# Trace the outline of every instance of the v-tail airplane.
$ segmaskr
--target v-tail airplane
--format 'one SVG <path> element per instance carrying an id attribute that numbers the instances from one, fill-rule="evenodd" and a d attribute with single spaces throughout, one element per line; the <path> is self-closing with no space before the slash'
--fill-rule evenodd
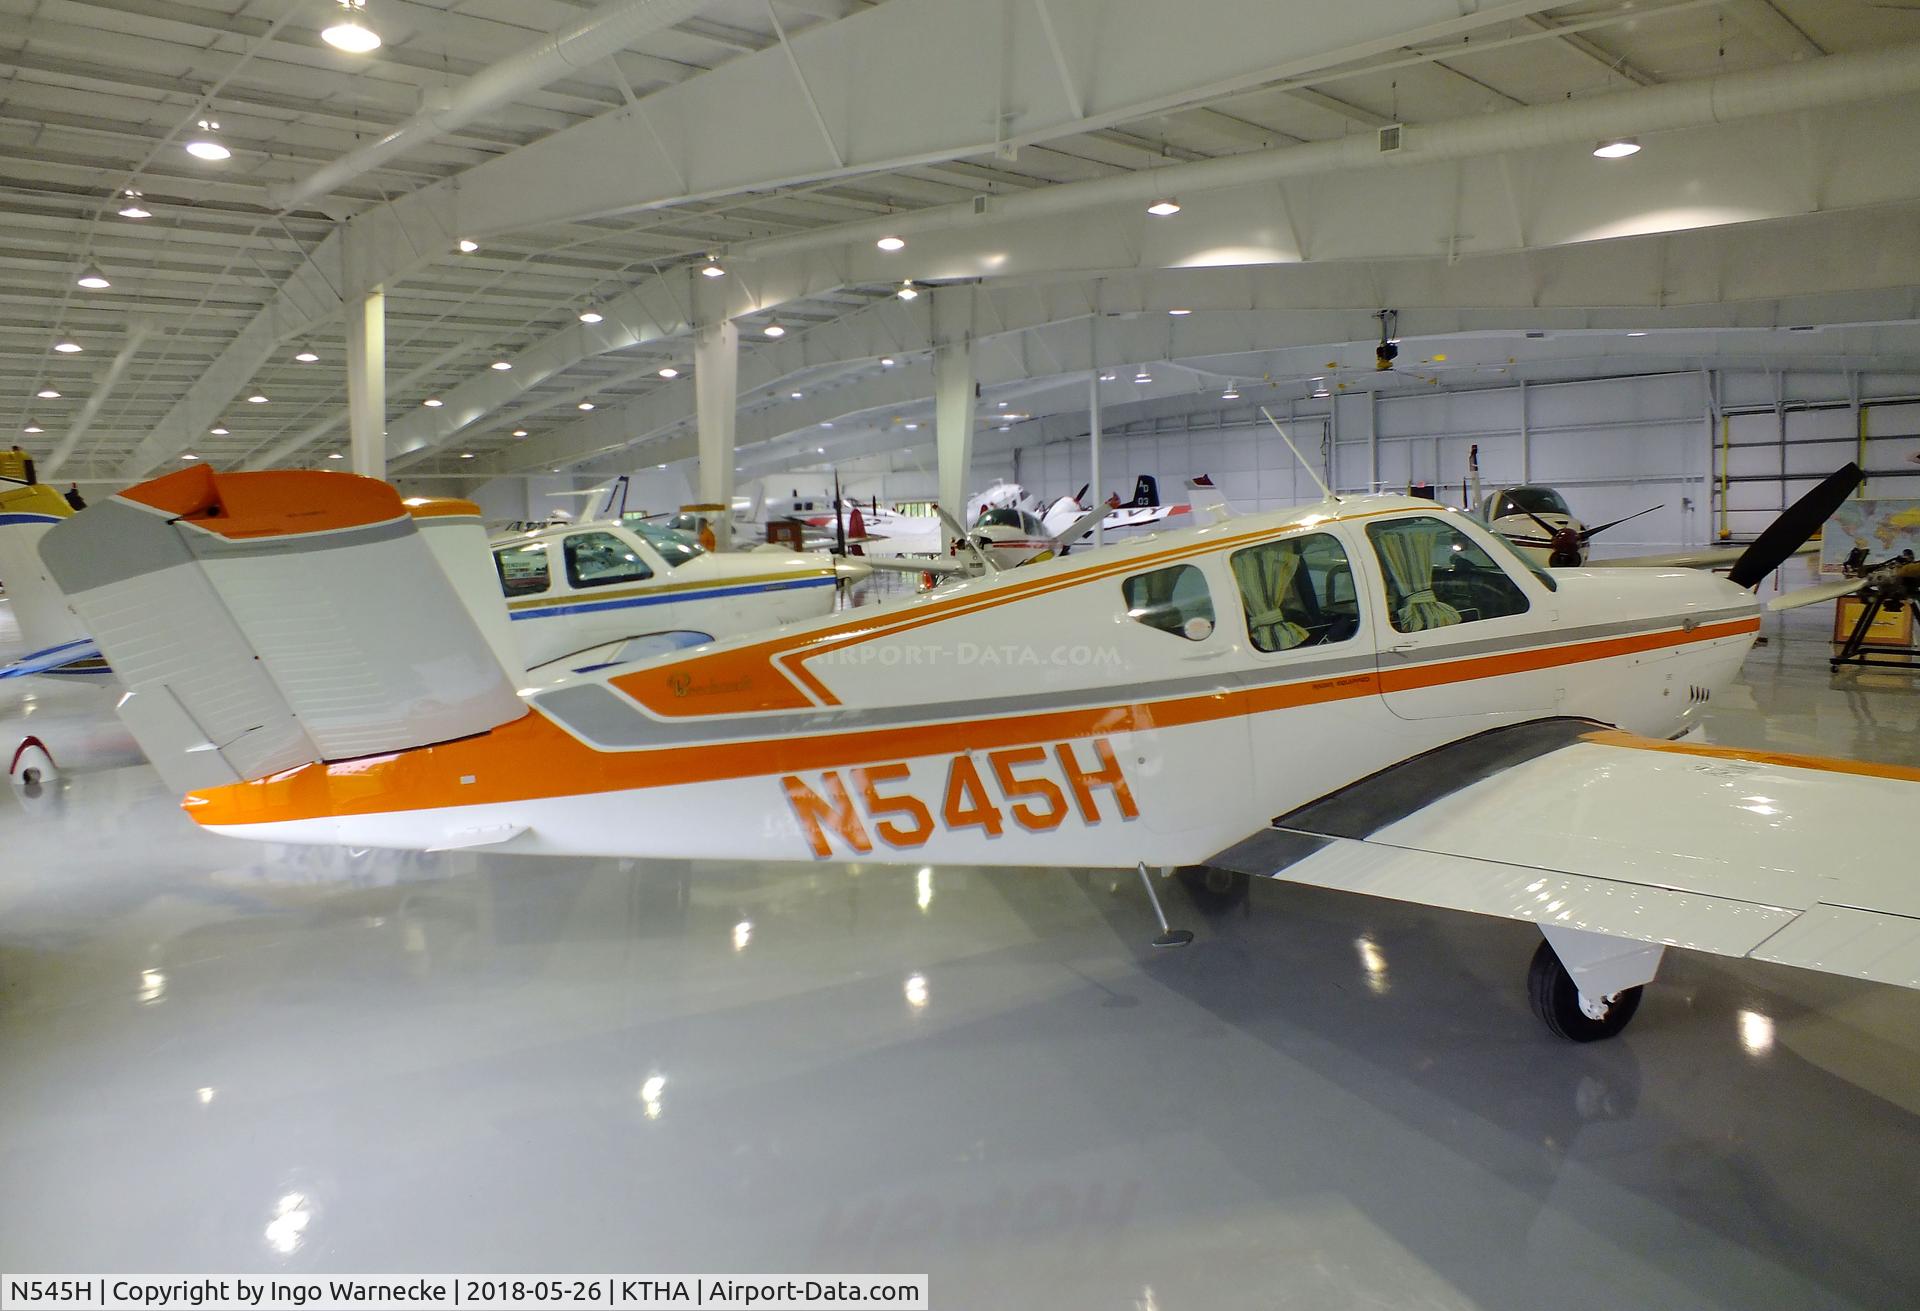
<path id="1" fill-rule="evenodd" d="M 1920 902 L 1891 816 L 1920 805 L 1920 770 L 1704 745 L 1687 738 L 1707 704 L 1734 680 L 1765 613 L 1752 591 L 1859 481 L 1850 467 L 1784 516 L 1726 578 L 1683 569 L 1540 569 L 1472 516 L 1413 497 L 1358 496 L 1214 522 L 963 581 L 908 599 L 521 689 L 501 667 L 452 588 L 435 584 L 417 526 L 383 483 L 331 474 L 251 473 L 149 482 L 46 534 L 42 558 L 132 690 L 133 725 L 194 821 L 221 834 L 279 842 L 573 855 L 1137 869 L 1167 946 L 1191 938 L 1167 925 L 1149 869 L 1196 866 L 1529 921 L 1544 933 L 1526 983 L 1533 1007 L 1553 1032 L 1581 1041 L 1620 1032 L 1671 946 L 1920 987 Z M 292 636 L 322 623 L 338 638 L 319 663 Z M 188 646 L 218 655 L 182 663 Z"/>

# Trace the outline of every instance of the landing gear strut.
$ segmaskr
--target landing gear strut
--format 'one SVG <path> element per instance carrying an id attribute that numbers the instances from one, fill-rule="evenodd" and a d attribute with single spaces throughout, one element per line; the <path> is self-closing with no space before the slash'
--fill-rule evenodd
<path id="1" fill-rule="evenodd" d="M 1137 866 L 1138 873 L 1161 930 L 1160 934 L 1152 940 L 1152 945 L 1162 948 L 1181 947 L 1189 944 L 1195 939 L 1192 931 L 1171 929 L 1145 864 L 1141 861 Z"/>

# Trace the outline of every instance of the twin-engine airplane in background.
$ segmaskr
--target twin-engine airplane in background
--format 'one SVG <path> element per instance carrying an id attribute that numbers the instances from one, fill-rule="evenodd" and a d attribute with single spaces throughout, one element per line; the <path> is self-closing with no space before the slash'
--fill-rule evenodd
<path id="1" fill-rule="evenodd" d="M 1893 816 L 1920 805 L 1920 771 L 1681 742 L 1708 700 L 1734 680 L 1764 613 L 1750 588 L 1788 556 L 1859 480 L 1856 468 L 1837 474 L 1761 538 L 1728 579 L 1686 570 L 1540 570 L 1471 516 L 1411 497 L 1356 496 L 1141 538 L 765 634 L 516 689 L 453 589 L 435 583 L 418 527 L 385 484 L 334 474 L 208 472 L 147 482 L 47 532 L 42 558 L 132 690 L 133 726 L 197 823 L 222 834 L 280 842 L 581 855 L 1136 868 L 1158 914 L 1150 867 L 1197 866 L 1530 921 L 1544 932 L 1528 976 L 1531 1002 L 1552 1031 L 1582 1041 L 1619 1032 L 1670 944 L 1920 987 L 1920 899 Z"/>

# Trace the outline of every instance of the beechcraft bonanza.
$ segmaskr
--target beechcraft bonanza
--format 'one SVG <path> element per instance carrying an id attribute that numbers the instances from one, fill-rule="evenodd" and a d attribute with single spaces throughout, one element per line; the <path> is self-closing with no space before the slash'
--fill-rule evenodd
<path id="1" fill-rule="evenodd" d="M 1192 938 L 1169 929 L 1147 868 L 1197 866 L 1535 922 L 1544 932 L 1527 980 L 1533 1006 L 1553 1032 L 1582 1041 L 1619 1032 L 1670 945 L 1920 987 L 1920 903 L 1894 816 L 1920 805 L 1920 771 L 1680 741 L 1737 673 L 1764 614 L 1752 591 L 1859 481 L 1849 467 L 1788 512 L 1726 578 L 1688 570 L 1539 569 L 1470 515 L 1410 497 L 1366 495 L 1214 522 L 954 583 L 924 595 L 519 689 L 386 484 L 332 473 L 177 474 L 135 487 L 46 532 L 41 557 L 129 687 L 127 721 L 196 822 L 217 833 L 275 842 L 571 855 L 1135 868 L 1169 945 Z M 311 661 L 302 633 L 321 622 L 339 636 L 327 661 Z"/>

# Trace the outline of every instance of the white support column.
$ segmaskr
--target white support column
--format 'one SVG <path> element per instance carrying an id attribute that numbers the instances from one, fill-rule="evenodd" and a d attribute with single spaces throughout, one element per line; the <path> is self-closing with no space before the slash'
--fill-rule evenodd
<path id="1" fill-rule="evenodd" d="M 1101 466 L 1102 436 L 1100 385 L 1101 368 L 1098 347 L 1098 326 L 1099 322 L 1098 295 L 1096 290 L 1096 306 L 1089 322 L 1090 357 L 1089 390 L 1090 460 L 1090 496 L 1097 506 L 1104 499 L 1098 496 L 1103 487 Z M 1093 545 L 1097 548 L 1104 544 L 1104 516 L 1094 522 Z"/>
<path id="2" fill-rule="evenodd" d="M 935 425 L 938 499 L 941 506 L 965 529 L 966 509 L 974 430 L 976 378 L 972 353 L 973 286 L 937 287 L 931 293 L 934 351 Z"/>
<path id="3" fill-rule="evenodd" d="M 358 302 L 346 307 L 346 334 L 351 466 L 353 473 L 376 478 L 386 477 L 384 290 L 378 287 Z"/>
<path id="4" fill-rule="evenodd" d="M 731 547 L 731 509 L 734 485 L 738 363 L 738 328 L 732 320 L 723 317 L 697 328 L 694 339 L 695 392 L 698 436 L 697 495 L 701 502 L 727 507 L 712 523 L 718 548 L 725 551 Z"/>

